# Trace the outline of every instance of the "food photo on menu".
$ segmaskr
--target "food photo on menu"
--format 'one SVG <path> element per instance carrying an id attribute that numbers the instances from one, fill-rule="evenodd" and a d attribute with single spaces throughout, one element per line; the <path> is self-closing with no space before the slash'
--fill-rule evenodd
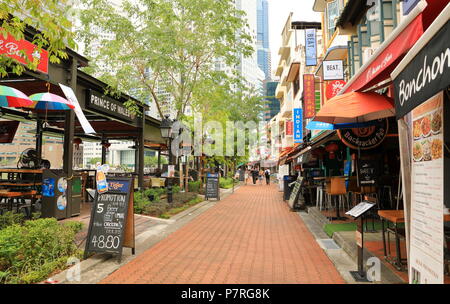
<path id="1" fill-rule="evenodd" d="M 439 135 L 442 131 L 442 109 L 438 109 L 433 113 L 427 114 L 417 119 L 413 123 L 413 134 L 414 138 L 413 149 L 413 158 L 415 162 L 428 161 L 434 160 L 442 158 L 443 142 Z"/>

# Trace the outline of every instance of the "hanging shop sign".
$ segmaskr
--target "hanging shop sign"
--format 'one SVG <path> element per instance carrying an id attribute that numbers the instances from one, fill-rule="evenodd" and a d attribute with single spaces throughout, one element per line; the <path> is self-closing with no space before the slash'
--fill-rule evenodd
<path id="1" fill-rule="evenodd" d="M 315 116 L 315 84 L 314 75 L 312 74 L 304 74 L 303 77 L 303 99 L 304 117 L 305 119 L 312 118 Z"/>
<path id="2" fill-rule="evenodd" d="M 101 93 L 91 90 L 87 90 L 86 107 L 89 109 L 100 111 L 110 116 L 114 117 L 118 119 L 127 121 L 137 123 L 137 116 L 128 109 L 120 102 L 110 97 L 106 96 Z"/>
<path id="3" fill-rule="evenodd" d="M 444 200 L 444 113 L 443 108 L 444 100 L 442 91 L 412 111 L 412 122 L 413 128 L 411 154 L 412 152 L 411 205 L 410 267 L 410 283 L 429 284 L 444 284 L 444 257 L 443 253 L 444 243 L 444 222 L 443 218 Z"/>
<path id="4" fill-rule="evenodd" d="M 294 121 L 294 143 L 303 143 L 303 109 L 299 108 L 295 108 L 293 111 Z"/>
<path id="5" fill-rule="evenodd" d="M 12 36 L 8 34 L 6 38 L 0 35 L 0 55 L 4 55 L 8 57 L 12 58 L 21 63 L 25 65 L 38 59 L 37 71 L 48 74 L 49 59 L 47 50 L 42 50 L 38 51 L 37 46 L 25 40 L 17 40 Z"/>
<path id="6" fill-rule="evenodd" d="M 323 68 L 323 80 L 327 81 L 328 80 L 344 80 L 343 61 L 341 60 L 330 60 L 328 61 L 324 61 L 322 62 Z"/>
<path id="7" fill-rule="evenodd" d="M 330 82 L 329 82 L 326 87 L 326 96 L 327 100 L 328 100 L 336 96 L 342 89 L 345 85 L 347 83 L 343 80 L 334 80 Z"/>
<path id="8" fill-rule="evenodd" d="M 396 116 L 398 120 L 426 100 L 427 100 L 450 85 L 450 20 L 445 25 L 428 43 L 415 57 L 405 69 L 394 79 Z"/>
<path id="9" fill-rule="evenodd" d="M 316 66 L 317 64 L 317 48 L 316 33 L 316 29 L 306 29 L 305 32 L 305 44 L 306 44 L 305 48 L 306 66 Z"/>
<path id="10" fill-rule="evenodd" d="M 293 134 L 293 121 L 286 121 L 286 135 L 288 136 L 292 136 Z"/>
<path id="11" fill-rule="evenodd" d="M 342 142 L 347 146 L 353 149 L 358 149 L 367 150 L 372 149 L 376 147 L 383 142 L 386 137 L 388 133 L 388 118 L 378 120 L 371 126 L 360 128 L 345 129 L 341 129 L 337 130 L 337 133 Z"/>
<path id="12" fill-rule="evenodd" d="M 0 121 L 0 143 L 12 143 L 17 130 L 19 125 L 19 121 Z"/>

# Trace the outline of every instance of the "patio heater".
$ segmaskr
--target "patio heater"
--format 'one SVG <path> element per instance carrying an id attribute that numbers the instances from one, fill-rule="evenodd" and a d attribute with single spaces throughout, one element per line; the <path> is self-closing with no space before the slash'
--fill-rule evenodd
<path id="1" fill-rule="evenodd" d="M 169 162 L 169 166 L 172 166 L 172 150 L 171 148 L 173 136 L 172 128 L 173 126 L 173 122 L 169 117 L 171 116 L 167 115 L 166 114 L 164 119 L 162 119 L 160 127 L 161 133 L 162 138 L 166 140 L 166 142 L 168 141 Z M 172 203 L 173 201 L 172 188 L 172 182 L 171 177 L 168 176 L 167 191 L 167 197 L 168 203 Z"/>

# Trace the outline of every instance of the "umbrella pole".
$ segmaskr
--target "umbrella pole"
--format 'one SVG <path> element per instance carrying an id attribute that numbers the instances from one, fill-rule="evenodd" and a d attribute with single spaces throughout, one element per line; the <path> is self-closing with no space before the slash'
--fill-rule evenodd
<path id="1" fill-rule="evenodd" d="M 42 159 L 42 141 L 43 121 L 38 117 L 36 124 L 36 147 L 37 157 L 38 159 Z"/>

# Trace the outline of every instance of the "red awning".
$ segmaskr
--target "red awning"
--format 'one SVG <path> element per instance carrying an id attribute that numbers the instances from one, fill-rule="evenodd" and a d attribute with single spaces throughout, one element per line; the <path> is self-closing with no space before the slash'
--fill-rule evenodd
<path id="1" fill-rule="evenodd" d="M 329 100 L 320 110 L 316 115 L 313 121 L 318 121 L 335 124 L 340 123 L 345 123 L 362 122 L 389 117 L 395 115 L 394 103 L 392 99 L 388 97 L 372 92 L 367 93 L 363 92 L 351 92 L 345 94 L 336 96 Z"/>
<path id="2" fill-rule="evenodd" d="M 389 78 L 391 73 L 402 58 L 421 36 L 424 32 L 422 22 L 422 14 L 420 14 L 411 22 L 389 43 L 386 41 L 386 46 L 382 45 L 379 47 L 383 49 L 379 54 L 375 53 L 371 59 L 357 73 L 354 77 L 355 80 L 350 82 L 341 93 L 364 90 L 369 88 L 384 80 Z"/>

